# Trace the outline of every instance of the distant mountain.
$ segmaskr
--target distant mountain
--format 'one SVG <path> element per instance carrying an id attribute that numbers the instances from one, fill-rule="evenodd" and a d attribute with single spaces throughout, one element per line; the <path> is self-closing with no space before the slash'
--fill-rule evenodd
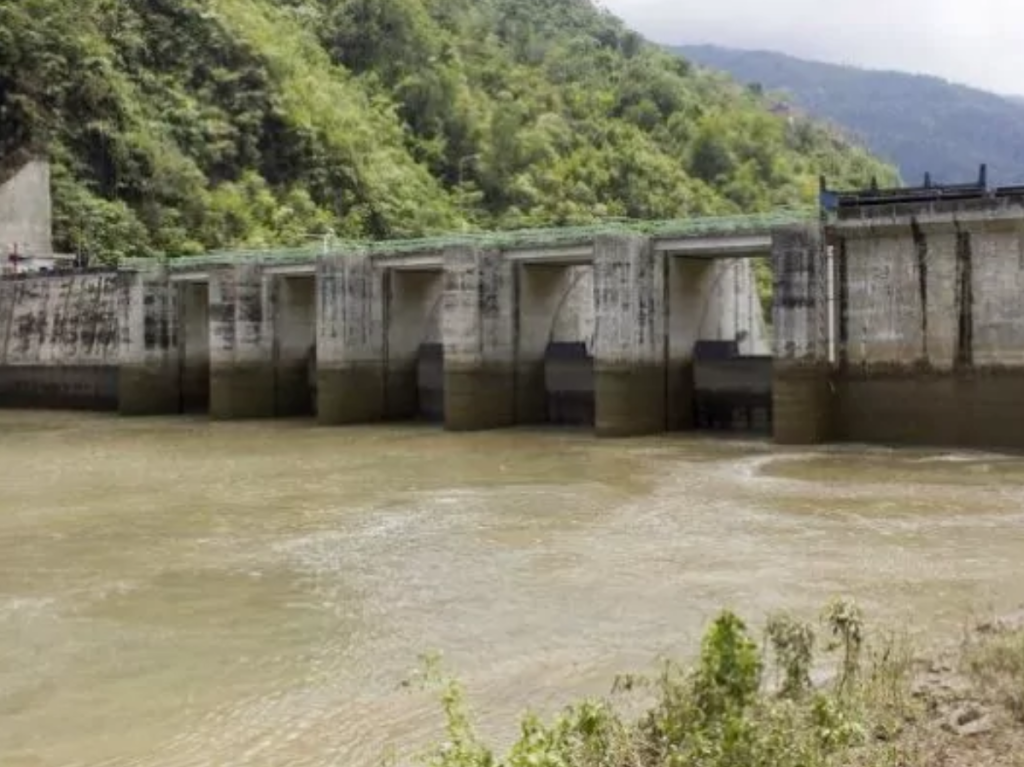
<path id="1" fill-rule="evenodd" d="M 715 46 L 680 46 L 672 49 L 696 64 L 727 72 L 740 82 L 772 92 L 784 91 L 783 99 L 800 109 L 844 127 L 877 155 L 898 165 L 906 183 L 919 183 L 927 171 L 935 181 L 958 182 L 974 180 L 982 163 L 988 164 L 990 184 L 1024 184 L 1024 96 L 1005 97 L 932 77 L 812 62 L 773 52 L 728 49 Z"/>

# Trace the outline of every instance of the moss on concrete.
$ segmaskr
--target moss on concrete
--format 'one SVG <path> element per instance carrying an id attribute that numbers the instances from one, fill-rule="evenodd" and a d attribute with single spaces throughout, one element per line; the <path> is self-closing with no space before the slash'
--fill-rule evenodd
<path id="1" fill-rule="evenodd" d="M 318 399 L 317 410 L 319 423 L 326 425 L 349 425 L 375 423 L 385 419 L 385 371 L 383 365 L 375 362 L 361 365 L 353 365 L 342 368 L 319 369 L 317 389 Z"/>
<path id="2" fill-rule="evenodd" d="M 415 359 L 405 363 L 392 362 L 388 365 L 385 376 L 386 388 L 386 394 L 385 415 L 386 419 L 395 421 L 414 420 L 418 418 L 420 413 L 417 363 Z"/>
<path id="3" fill-rule="evenodd" d="M 185 366 L 181 371 L 181 408 L 184 413 L 205 413 L 209 411 L 210 397 L 210 363 L 187 362 Z"/>
<path id="4" fill-rule="evenodd" d="M 626 437 L 662 433 L 667 429 L 667 377 L 664 365 L 655 364 L 641 365 L 617 365 L 597 364 L 594 371 L 595 411 L 595 427 L 598 437 Z"/>
<path id="5" fill-rule="evenodd" d="M 546 423 L 549 419 L 545 374 L 545 363 L 542 359 L 532 362 L 521 362 L 516 368 L 515 391 L 515 422 L 519 424 L 534 425 Z"/>
<path id="6" fill-rule="evenodd" d="M 11 408 L 63 409 L 93 411 L 116 411 L 118 407 L 119 372 L 117 367 L 105 365 L 65 366 L 33 365 L 14 365 L 0 367 L 0 407 Z"/>
<path id="7" fill-rule="evenodd" d="M 694 370 L 692 361 L 684 363 L 675 363 L 669 366 L 667 373 L 668 396 L 667 403 L 667 423 L 669 431 L 687 431 L 695 429 L 695 393 Z"/>
<path id="8" fill-rule="evenodd" d="M 902 370 L 887 365 L 884 369 L 860 368 L 845 371 L 836 377 L 836 437 L 845 441 L 921 446 L 987 448 L 1024 450 L 1024 369 L 986 368 L 946 372 L 909 367 Z"/>
<path id="9" fill-rule="evenodd" d="M 308 363 L 304 360 L 282 361 L 276 365 L 275 374 L 275 415 L 279 417 L 289 417 L 308 416 L 314 413 L 313 391 L 310 385 Z"/>
<path id="10" fill-rule="evenodd" d="M 125 416 L 142 416 L 176 414 L 181 411 L 180 369 L 173 365 L 148 366 L 144 365 L 122 365 L 118 375 L 118 412 Z"/>
<path id="11" fill-rule="evenodd" d="M 511 364 L 492 364 L 469 367 L 446 365 L 444 377 L 445 383 L 445 428 L 451 431 L 474 431 L 509 427 L 515 425 L 515 378 Z"/>
<path id="12" fill-rule="evenodd" d="M 273 418 L 275 414 L 275 373 L 273 365 L 260 363 L 247 363 L 249 364 L 215 365 L 211 367 L 210 400 L 210 417 L 216 420 L 227 420 Z"/>
<path id="13" fill-rule="evenodd" d="M 776 443 L 784 445 L 811 445 L 826 442 L 833 436 L 832 422 L 834 399 L 828 366 L 823 364 L 783 363 L 776 360 L 773 373 L 773 436 Z"/>

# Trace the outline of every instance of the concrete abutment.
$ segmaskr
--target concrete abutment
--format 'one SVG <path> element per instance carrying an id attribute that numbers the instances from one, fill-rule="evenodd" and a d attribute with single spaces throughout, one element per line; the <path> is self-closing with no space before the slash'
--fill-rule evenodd
<path id="1" fill-rule="evenodd" d="M 835 392 L 829 365 L 811 362 L 789 362 L 777 360 L 773 367 L 773 433 L 775 442 L 784 445 L 814 445 L 828 442 L 833 436 L 833 411 Z"/>
<path id="2" fill-rule="evenodd" d="M 667 364 L 665 256 L 655 252 L 649 238 L 635 235 L 609 235 L 596 238 L 594 249 L 594 301 L 595 317 L 594 361 L 595 428 L 598 436 L 614 437 L 652 434 L 667 430 Z"/>
<path id="3" fill-rule="evenodd" d="M 444 256 L 444 289 L 442 323 L 444 350 L 444 413 L 446 429 L 453 431 L 474 431 L 509 427 L 515 424 L 516 417 L 513 265 L 500 251 L 469 246 L 446 249 Z"/>
<path id="4" fill-rule="evenodd" d="M 273 316 L 269 310 L 271 281 L 256 264 L 245 264 L 219 268 L 211 271 L 209 287 L 210 313 L 210 417 L 215 420 L 271 418 L 276 413 L 275 390 L 275 370 L 273 352 Z"/>
<path id="5" fill-rule="evenodd" d="M 385 323 L 383 274 L 366 253 L 325 257 L 317 260 L 317 335 L 316 339 L 317 377 L 317 415 L 320 423 L 326 425 L 366 424 L 384 420 L 386 414 Z"/>
<path id="6" fill-rule="evenodd" d="M 145 271 L 121 273 L 120 318 L 118 324 L 120 359 L 118 382 L 118 410 L 125 416 L 147 416 L 179 413 L 181 408 L 181 377 L 178 350 L 178 308 L 177 291 L 172 287 L 165 268 L 159 266 Z"/>
<path id="7" fill-rule="evenodd" d="M 775 442 L 788 445 L 811 445 L 825 442 L 832 438 L 835 397 L 828 357 L 828 279 L 825 252 L 818 227 L 805 226 L 779 229 L 773 233 L 774 310 L 775 348 L 773 370 L 773 426 Z"/>

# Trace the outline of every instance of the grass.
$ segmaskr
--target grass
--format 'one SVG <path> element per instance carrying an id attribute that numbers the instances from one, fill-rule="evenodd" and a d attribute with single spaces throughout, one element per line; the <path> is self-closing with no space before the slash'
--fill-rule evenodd
<path id="1" fill-rule="evenodd" d="M 940 655 L 918 658 L 904 633 L 867 633 L 861 612 L 853 602 L 838 600 L 829 605 L 813 625 L 784 614 L 771 615 L 759 637 L 737 615 L 724 611 L 707 628 L 697 660 L 691 668 L 668 661 L 653 675 L 620 677 L 608 699 L 579 702 L 546 723 L 530 713 L 521 720 L 518 741 L 502 756 L 476 735 L 459 682 L 442 674 L 436 662 L 428 663 L 421 682 L 440 687 L 446 723 L 445 739 L 420 757 L 417 763 L 426 767 L 838 767 L 845 764 L 854 767 L 1024 767 L 1024 625 L 991 624 L 970 633 L 960 647 Z M 812 684 L 812 672 L 825 671 L 826 683 Z M 640 715 L 630 717 L 621 712 L 636 709 L 639 702 Z"/>
<path id="2" fill-rule="evenodd" d="M 1024 630 L 997 627 L 978 637 L 968 639 L 965 643 L 961 665 L 977 688 L 985 692 L 988 699 L 1001 705 L 1010 715 L 1016 723 L 1024 725 Z"/>
<path id="3" fill-rule="evenodd" d="M 548 723 L 531 714 L 522 719 L 519 738 L 503 757 L 476 736 L 458 682 L 443 676 L 432 663 L 422 680 L 439 686 L 447 723 L 444 741 L 420 757 L 419 764 L 434 767 L 817 767 L 851 764 L 869 767 L 912 764 L 899 738 L 919 706 L 910 693 L 913 662 L 908 644 L 893 635 L 867 639 L 859 609 L 852 602 L 838 601 L 827 607 L 818 625 L 805 624 L 788 615 L 772 615 L 759 639 L 735 613 L 723 612 L 706 630 L 698 660 L 692 669 L 668 662 L 655 675 L 618 678 L 610 699 L 585 701 L 568 708 Z M 622 714 L 622 696 L 643 696 L 642 714 L 631 719 Z M 812 686 L 811 671 L 823 664 L 830 672 L 827 684 Z"/>

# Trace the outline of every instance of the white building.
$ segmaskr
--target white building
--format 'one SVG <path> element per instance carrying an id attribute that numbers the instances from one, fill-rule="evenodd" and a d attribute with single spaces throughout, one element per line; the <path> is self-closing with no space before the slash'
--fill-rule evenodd
<path id="1" fill-rule="evenodd" d="M 78 260 L 72 255 L 54 253 L 52 242 L 52 207 L 49 163 L 41 159 L 28 158 L 5 173 L 0 164 L 0 271 L 4 274 L 28 273 L 66 268 Z"/>

